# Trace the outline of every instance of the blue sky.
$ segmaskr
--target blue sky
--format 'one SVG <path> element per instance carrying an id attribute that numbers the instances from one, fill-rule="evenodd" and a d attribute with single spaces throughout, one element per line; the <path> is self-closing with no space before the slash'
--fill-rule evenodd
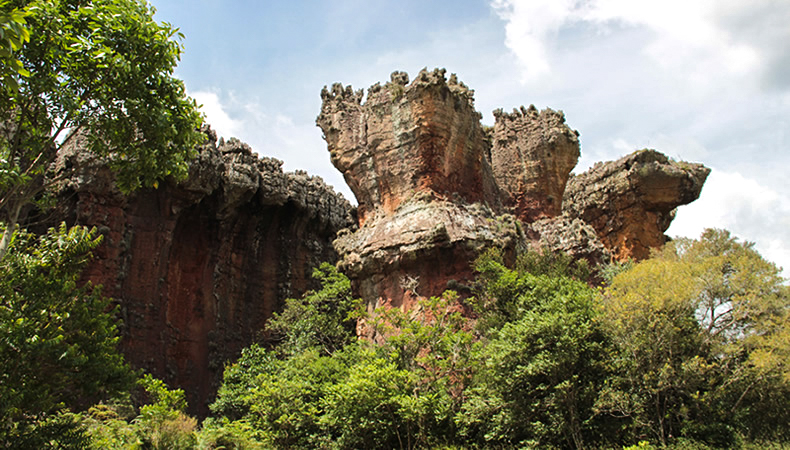
<path id="1" fill-rule="evenodd" d="M 320 109 L 320 88 L 338 81 L 361 89 L 388 78 L 392 71 L 405 70 L 413 76 L 422 68 L 444 67 L 475 90 L 476 105 L 487 124 L 493 123 L 492 109 L 533 105 L 564 110 L 569 125 L 581 132 L 582 158 L 576 171 L 583 171 L 597 160 L 612 160 L 639 148 L 652 147 L 675 158 L 701 162 L 714 169 L 699 201 L 681 208 L 668 234 L 695 237 L 706 227 L 725 227 L 744 240 L 754 241 L 764 256 L 790 269 L 790 66 L 790 2 L 770 0 L 519 0 L 285 1 L 153 0 L 158 20 L 170 22 L 184 33 L 186 51 L 176 73 L 203 107 L 210 123 L 224 137 L 236 136 L 250 144 L 259 154 L 284 160 L 286 170 L 303 169 L 320 176 L 349 198 L 354 199 L 333 166 L 314 120 Z"/>

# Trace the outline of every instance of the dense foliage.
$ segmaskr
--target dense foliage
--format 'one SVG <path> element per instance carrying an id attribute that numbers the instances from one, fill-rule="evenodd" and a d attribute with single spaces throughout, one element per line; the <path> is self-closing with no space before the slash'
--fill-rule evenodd
<path id="1" fill-rule="evenodd" d="M 788 290 L 775 267 L 724 231 L 708 230 L 700 240 L 677 240 L 646 261 L 617 268 L 606 286 L 594 288 L 579 277 L 590 275 L 555 255 L 532 253 L 509 269 L 492 250 L 475 263 L 479 273 L 475 298 L 461 299 L 453 292 L 421 301 L 413 310 L 384 309 L 364 318 L 361 301 L 352 297 L 350 281 L 329 264 L 314 272 L 324 287 L 287 301 L 285 309 L 271 320 L 270 331 L 276 345 L 250 345 L 236 362 L 228 366 L 211 415 L 199 428 L 196 420 L 185 415 L 183 392 L 169 390 L 159 381 L 147 376 L 140 381 L 150 403 L 139 406 L 140 394 L 128 389 L 129 372 L 113 349 L 114 327 L 107 315 L 85 312 L 108 305 L 90 286 L 77 287 L 75 274 L 97 241 L 93 232 L 60 228 L 41 238 L 22 234 L 6 264 L 25 276 L 3 279 L 4 298 L 19 302 L 3 310 L 5 364 L 19 359 L 19 354 L 59 354 L 58 358 L 31 359 L 7 374 L 2 386 L 5 443 L 19 447 L 110 448 L 609 448 L 665 446 L 686 448 L 787 445 L 790 398 L 788 370 Z M 72 330 L 56 320 L 58 315 L 79 317 L 80 330 Z M 48 294 L 71 300 L 63 311 L 55 310 Z M 118 395 L 79 414 L 93 399 L 104 398 L 110 389 Z M 83 338 L 84 333 L 104 335 L 103 347 Z M 360 322 L 374 339 L 356 339 L 356 328 Z M 38 284 L 30 289 L 20 289 L 20 279 Z M 28 299 L 18 294 L 24 291 L 41 293 Z M 27 304 L 40 314 L 25 314 Z M 35 306 L 37 300 L 49 305 L 45 310 Z M 27 322 L 43 316 L 38 326 Z"/>
<path id="2" fill-rule="evenodd" d="M 616 375 L 610 379 L 599 407 L 628 419 L 628 429 L 634 436 L 665 444 L 680 436 L 722 446 L 733 444 L 739 435 L 754 439 L 788 439 L 789 409 L 787 365 L 790 297 L 777 268 L 765 260 L 748 244 L 739 243 L 724 230 L 707 230 L 699 240 L 680 239 L 668 245 L 653 257 L 614 277 L 603 299 L 606 323 L 619 351 L 612 362 Z"/>
<path id="3" fill-rule="evenodd" d="M 412 311 L 382 310 L 365 320 L 377 342 L 355 340 L 350 321 L 357 307 L 344 277 L 326 265 L 318 273 L 326 288 L 290 302 L 273 323 L 285 344 L 272 350 L 252 345 L 237 363 L 229 366 L 211 418 L 204 424 L 202 445 L 244 448 L 406 448 L 464 447 L 483 448 L 606 448 L 668 446 L 683 448 L 713 448 L 787 442 L 790 379 L 787 375 L 788 293 L 777 268 L 760 257 L 749 244 L 740 243 L 724 231 L 708 230 L 700 240 L 678 239 L 647 261 L 610 267 L 601 277 L 610 280 L 605 287 L 589 287 L 590 269 L 565 257 L 544 252 L 526 254 L 512 269 L 504 266 L 494 250 L 478 259 L 477 297 L 461 301 L 455 293 L 424 300 Z M 325 345 L 324 330 L 333 330 L 332 346 Z M 460 314 L 474 308 L 474 321 Z M 329 313 L 324 306 L 334 303 L 339 307 Z"/>
<path id="4" fill-rule="evenodd" d="M 102 298 L 100 288 L 79 282 L 80 272 L 100 240 L 95 230 L 62 225 L 38 237 L 24 229 L 35 208 L 46 208 L 50 187 L 72 175 L 70 166 L 54 164 L 59 152 L 79 138 L 93 157 L 102 158 L 116 171 L 118 186 L 126 192 L 141 186 L 155 186 L 161 178 L 186 176 L 188 160 L 203 137 L 199 130 L 202 119 L 194 101 L 186 96 L 183 83 L 171 75 L 182 51 L 175 28 L 153 20 L 153 9 L 143 0 L 0 0 L 0 193 L 0 410 L 0 446 L 9 448 L 84 447 L 90 442 L 83 416 L 76 414 L 95 403 L 129 391 L 136 375 L 125 363 L 115 347 L 118 339 L 114 310 L 109 299 Z M 141 410 L 140 424 L 150 422 L 146 415 L 150 408 Z"/>
<path id="5" fill-rule="evenodd" d="M 90 284 L 79 286 L 78 277 L 92 250 L 100 241 L 95 231 L 76 227 L 69 230 L 63 225 L 42 236 L 21 232 L 12 242 L 11 250 L 0 266 L 0 444 L 22 439 L 30 433 L 29 429 L 62 408 L 82 409 L 97 401 L 129 388 L 133 375 L 116 349 L 117 332 L 108 301 Z"/>
<path id="6" fill-rule="evenodd" d="M 502 446 L 515 445 L 525 446 L 582 448 L 598 441 L 605 424 L 595 413 L 594 406 L 607 372 L 606 362 L 610 346 L 609 340 L 600 323 L 595 291 L 583 282 L 550 270 L 540 273 L 508 269 L 494 259 L 484 258 L 477 264 L 485 284 L 484 297 L 489 303 L 482 314 L 507 310 L 507 317 L 482 333 L 483 350 L 477 355 L 476 381 L 457 419 L 463 424 L 463 434 L 481 444 Z"/>

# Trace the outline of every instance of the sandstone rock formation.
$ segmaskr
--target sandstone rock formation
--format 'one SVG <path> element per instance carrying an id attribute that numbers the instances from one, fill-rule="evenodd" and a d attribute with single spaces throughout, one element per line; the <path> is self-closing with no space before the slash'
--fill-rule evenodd
<path id="1" fill-rule="evenodd" d="M 359 202 L 359 223 L 363 224 L 375 214 L 392 214 L 400 204 L 420 191 L 430 191 L 443 198 L 456 197 L 466 203 L 482 202 L 491 204 L 499 201 L 489 163 L 484 156 L 487 144 L 480 121 L 481 115 L 474 109 L 472 91 L 453 77 L 446 81 L 443 70 L 431 72 L 424 71 L 409 85 L 406 73 L 396 72 L 384 86 L 376 84 L 368 90 L 366 102 L 362 103 L 362 92 L 336 84 L 321 93 L 323 104 L 317 122 L 323 131 L 333 163 L 341 172 Z"/>
<path id="2" fill-rule="evenodd" d="M 505 203 L 514 209 L 516 216 L 524 222 L 531 222 L 541 218 L 557 216 L 561 213 L 563 194 L 569 175 L 577 163 L 580 156 L 578 133 L 565 125 L 565 114 L 548 109 L 540 112 L 531 104 L 530 107 L 514 110 L 511 114 L 503 113 L 501 109 L 494 111 L 495 121 L 491 154 L 491 161 L 497 183 L 506 194 Z"/>
<path id="3" fill-rule="evenodd" d="M 447 289 L 447 283 L 463 284 L 473 278 L 470 262 L 482 247 L 499 246 L 511 251 L 515 248 L 519 231 L 512 217 L 503 216 L 502 197 L 490 164 L 490 142 L 480 122 L 481 116 L 474 108 L 472 92 L 453 76 L 446 80 L 444 69 L 431 72 L 423 70 L 411 84 L 406 74 L 396 71 L 384 86 L 377 84 L 368 89 L 366 101 L 362 102 L 362 92 L 337 84 L 322 93 L 323 104 L 317 123 L 324 133 L 333 163 L 343 174 L 359 203 L 359 232 L 340 236 L 335 244 L 342 258 L 341 267 L 346 270 L 371 310 L 388 300 L 398 307 L 413 294 L 424 296 L 437 295 Z"/>
<path id="4" fill-rule="evenodd" d="M 256 157 L 248 146 L 234 139 L 216 144 L 216 136 L 208 129 L 209 140 L 191 165 L 189 178 L 181 183 L 166 182 L 156 190 L 143 190 L 126 197 L 115 188 L 111 172 L 101 162 L 87 158 L 79 143 L 60 156 L 59 167 L 75 173 L 60 189 L 57 216 L 70 222 L 98 227 L 104 239 L 84 277 L 104 286 L 103 293 L 119 302 L 124 322 L 122 349 L 131 363 L 186 391 L 192 412 L 205 416 L 207 403 L 214 395 L 226 361 L 234 359 L 240 349 L 254 341 L 271 313 L 281 308 L 285 298 L 301 295 L 306 289 L 316 287 L 311 277 L 312 269 L 322 262 L 337 259 L 331 243 L 339 229 L 353 227 L 351 205 L 318 178 L 300 172 L 283 174 L 280 160 Z"/>
<path id="5" fill-rule="evenodd" d="M 613 255 L 619 259 L 647 257 L 649 249 L 665 243 L 664 233 L 672 218 L 674 208 L 696 199 L 709 170 L 698 164 L 678 163 L 655 151 L 641 151 L 615 162 L 603 164 L 582 175 L 568 179 L 580 155 L 578 133 L 567 126 L 563 112 L 548 109 L 539 112 L 533 105 L 507 114 L 497 109 L 493 130 L 480 126 L 480 114 L 474 110 L 473 93 L 453 75 L 447 80 L 444 69 L 431 72 L 423 70 L 411 84 L 406 73 L 394 72 L 389 83 L 371 86 L 363 103 L 364 92 L 337 84 L 322 91 L 322 108 L 316 122 L 323 132 L 334 164 L 343 174 L 359 203 L 359 231 L 344 233 L 334 242 L 344 268 L 371 309 L 383 304 L 406 307 L 415 296 L 437 296 L 450 285 L 461 286 L 473 277 L 470 263 L 483 247 L 497 246 L 510 256 L 529 246 L 561 250 L 595 264 L 608 261 Z"/>
<path id="6" fill-rule="evenodd" d="M 185 390 L 193 413 L 204 414 L 222 373 L 223 364 L 257 337 L 266 320 L 288 299 L 316 286 L 309 274 L 322 261 L 337 261 L 371 309 L 384 305 L 409 308 L 416 298 L 438 295 L 449 288 L 468 294 L 472 260 L 486 247 L 499 247 L 510 261 L 528 246 L 561 250 L 595 264 L 612 258 L 642 258 L 662 243 L 675 207 L 696 199 L 709 170 L 698 164 L 678 163 L 655 151 L 640 151 L 614 162 L 600 164 L 583 175 L 569 176 L 580 155 L 578 133 L 567 126 L 562 112 L 523 107 L 508 115 L 497 110 L 493 128 L 482 127 L 471 90 L 443 70 L 423 71 L 410 84 L 407 74 L 396 71 L 388 83 L 372 86 L 366 94 L 338 84 L 322 91 L 322 110 L 316 121 L 324 133 L 333 163 L 343 174 L 359 203 L 356 218 L 352 206 L 319 180 L 302 172 L 283 173 L 280 160 L 256 157 L 248 146 L 234 139 L 223 143 L 207 128 L 209 138 L 190 167 L 190 178 L 126 196 L 118 192 L 106 163 L 85 157 L 78 138 L 59 158 L 57 170 L 68 170 L 73 175 L 59 186 L 58 205 L 50 220 L 97 226 L 105 238 L 85 276 L 118 301 L 124 320 L 122 348 L 132 363 Z"/>
<path id="7" fill-rule="evenodd" d="M 582 219 L 594 228 L 604 245 L 613 252 L 617 259 L 643 259 L 649 256 L 650 249 L 659 247 L 667 241 L 664 235 L 674 217 L 676 207 L 697 199 L 710 170 L 700 164 L 672 161 L 666 156 L 654 150 L 643 150 L 635 152 L 616 161 L 598 164 L 588 171 L 571 179 L 566 189 L 563 209 L 571 217 Z"/>

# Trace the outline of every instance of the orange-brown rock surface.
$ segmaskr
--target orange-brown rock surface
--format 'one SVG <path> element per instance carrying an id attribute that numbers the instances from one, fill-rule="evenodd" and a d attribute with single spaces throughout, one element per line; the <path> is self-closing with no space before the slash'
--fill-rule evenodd
<path id="1" fill-rule="evenodd" d="M 673 219 L 677 207 L 697 199 L 710 170 L 701 164 L 677 162 L 654 150 L 640 150 L 615 161 L 598 164 L 588 171 L 571 179 L 566 189 L 563 209 L 571 217 L 579 218 L 588 223 L 594 228 L 603 244 L 620 260 L 631 258 L 639 260 L 648 257 L 651 249 L 659 247 L 666 242 L 665 232 Z"/>
<path id="2" fill-rule="evenodd" d="M 311 277 L 312 269 L 322 262 L 337 259 L 331 243 L 339 229 L 352 226 L 350 204 L 321 181 L 302 172 L 283 173 L 280 160 L 256 157 L 248 146 L 234 139 L 217 144 L 215 136 L 208 131 L 210 138 L 190 167 L 190 177 L 181 183 L 166 182 L 156 190 L 143 190 L 126 197 L 116 189 L 109 169 L 79 151 L 79 145 L 60 156 L 59 167 L 73 169 L 75 174 L 61 187 L 57 215 L 68 221 L 98 227 L 104 239 L 84 277 L 104 286 L 103 293 L 118 301 L 124 322 L 121 348 L 134 367 L 143 368 L 175 387 L 184 389 L 193 413 L 204 415 L 219 383 L 225 362 L 235 359 L 240 349 L 257 339 L 268 317 L 281 308 L 285 298 L 301 295 L 306 289 L 317 287 Z"/>
<path id="3" fill-rule="evenodd" d="M 466 203 L 495 203 L 500 201 L 486 156 L 487 144 L 480 121 L 481 116 L 474 108 L 472 91 L 453 77 L 446 81 L 443 70 L 432 72 L 422 71 L 412 83 L 408 83 L 408 75 L 399 71 L 392 74 L 391 81 L 382 86 L 377 84 L 368 89 L 366 101 L 362 102 L 363 92 L 336 84 L 321 93 L 323 104 L 317 122 L 323 131 L 333 163 L 341 172 L 358 201 L 360 223 L 364 223 L 377 213 L 390 214 L 417 192 L 432 192 L 441 197 L 456 198 Z"/>
<path id="4" fill-rule="evenodd" d="M 323 131 L 334 164 L 343 174 L 359 203 L 359 230 L 342 233 L 335 242 L 342 267 L 371 309 L 383 304 L 406 307 L 415 296 L 436 296 L 449 287 L 461 287 L 474 276 L 469 265 L 483 247 L 501 247 L 508 256 L 530 246 L 561 250 L 594 263 L 608 261 L 612 255 L 618 258 L 646 258 L 650 248 L 661 246 L 675 207 L 696 199 L 709 170 L 698 164 L 678 163 L 655 151 L 639 152 L 615 162 L 602 164 L 585 174 L 568 179 L 580 155 L 579 134 L 566 125 L 563 112 L 522 107 L 510 113 L 495 111 L 495 126 L 489 130 L 480 125 L 480 114 L 474 110 L 473 92 L 452 75 L 448 80 L 443 69 L 430 72 L 424 69 L 411 84 L 406 74 L 396 71 L 385 85 L 374 84 L 366 93 L 336 84 L 322 92 L 323 106 L 316 122 Z"/>
<path id="5" fill-rule="evenodd" d="M 557 216 L 561 213 L 563 194 L 569 175 L 577 163 L 580 155 L 578 133 L 567 126 L 563 113 L 547 109 L 540 112 L 532 105 L 528 108 L 522 108 L 506 114 L 500 110 L 494 111 L 495 121 L 491 154 L 492 164 L 496 180 L 499 186 L 505 193 L 505 203 L 514 209 L 515 215 L 524 222 L 531 222 L 538 219 Z"/>

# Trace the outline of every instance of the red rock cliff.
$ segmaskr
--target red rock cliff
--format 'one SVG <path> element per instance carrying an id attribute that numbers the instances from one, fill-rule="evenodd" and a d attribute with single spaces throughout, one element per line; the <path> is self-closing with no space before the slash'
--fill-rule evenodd
<path id="1" fill-rule="evenodd" d="M 334 164 L 343 174 L 360 204 L 359 230 L 342 234 L 335 242 L 340 262 L 371 309 L 383 304 L 407 307 L 416 296 L 434 296 L 451 287 L 461 287 L 473 277 L 470 263 L 483 247 L 497 246 L 512 256 L 522 248 L 544 246 L 598 263 L 612 258 L 646 258 L 650 248 L 661 246 L 675 207 L 696 200 L 709 170 L 698 164 L 678 163 L 655 151 L 641 152 L 569 179 L 580 155 L 578 133 L 566 125 L 564 114 L 549 109 L 539 112 L 533 105 L 507 114 L 497 109 L 494 128 L 486 131 L 480 124 L 480 114 L 474 110 L 472 92 L 453 75 L 447 80 L 443 69 L 430 72 L 423 70 L 411 84 L 405 73 L 395 72 L 388 84 L 371 86 L 363 103 L 364 92 L 337 84 L 322 93 L 323 106 L 316 122 L 323 131 Z"/>
<path id="2" fill-rule="evenodd" d="M 350 204 L 321 181 L 302 172 L 283 174 L 280 161 L 254 156 L 248 146 L 234 139 L 217 145 L 215 136 L 209 131 L 210 141 L 202 147 L 197 160 L 192 163 L 189 178 L 180 184 L 168 182 L 154 190 L 144 190 L 129 196 L 121 195 L 114 186 L 110 172 L 99 162 L 85 158 L 78 145 L 60 157 L 59 165 L 75 170 L 75 175 L 60 189 L 59 215 L 70 222 L 98 227 L 105 237 L 84 277 L 105 286 L 103 293 L 119 302 L 124 322 L 121 348 L 133 366 L 146 369 L 172 386 L 185 389 L 192 412 L 203 416 L 220 380 L 225 362 L 233 360 L 241 348 L 253 342 L 272 313 L 280 308 L 286 298 L 300 295 L 313 286 L 312 269 L 322 262 L 337 259 L 331 243 L 338 229 L 352 226 Z"/>
<path id="3" fill-rule="evenodd" d="M 502 197 L 491 167 L 489 140 L 480 123 L 480 114 L 474 109 L 472 91 L 452 76 L 446 79 L 444 70 L 422 71 L 411 84 L 406 74 L 397 71 L 384 86 L 377 84 L 368 89 L 366 101 L 362 102 L 363 93 L 337 84 L 322 93 L 323 105 L 316 122 L 323 131 L 334 164 L 343 174 L 359 203 L 359 231 L 341 235 L 335 243 L 341 258 L 341 267 L 351 276 L 359 293 L 367 300 L 371 310 L 386 301 L 398 306 L 418 295 L 425 296 L 438 295 L 452 285 L 462 285 L 472 277 L 470 262 L 483 247 L 498 246 L 514 250 L 519 232 L 512 216 L 503 216 Z"/>

